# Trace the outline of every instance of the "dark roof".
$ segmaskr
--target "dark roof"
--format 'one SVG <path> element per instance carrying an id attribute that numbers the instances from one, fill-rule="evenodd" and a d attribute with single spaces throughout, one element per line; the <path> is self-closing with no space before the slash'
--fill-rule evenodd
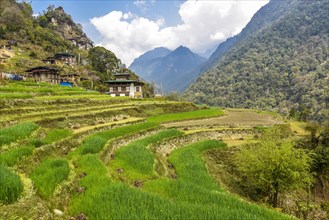
<path id="1" fill-rule="evenodd" d="M 103 82 L 106 83 L 111 83 L 109 84 L 114 83 L 139 83 L 143 84 L 145 83 L 135 80 L 111 80 Z"/>
<path id="2" fill-rule="evenodd" d="M 59 57 L 74 57 L 74 55 L 66 52 L 62 52 L 64 53 L 56 53 L 54 56 L 54 58 Z"/>
<path id="3" fill-rule="evenodd" d="M 39 67 L 35 67 L 27 70 L 24 72 L 28 72 L 32 73 L 36 71 L 39 72 L 47 72 L 51 71 L 58 74 L 57 71 L 58 73 L 59 69 L 53 67 L 43 66 L 37 66 Z"/>
<path id="4" fill-rule="evenodd" d="M 131 74 L 127 73 L 115 73 L 117 74 L 113 74 L 113 76 L 129 76 Z"/>

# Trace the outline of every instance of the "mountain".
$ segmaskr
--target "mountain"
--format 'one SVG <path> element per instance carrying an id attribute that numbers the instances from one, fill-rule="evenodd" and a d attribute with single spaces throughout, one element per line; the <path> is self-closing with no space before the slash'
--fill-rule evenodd
<path id="1" fill-rule="evenodd" d="M 188 48 L 181 46 L 169 53 L 169 49 L 160 48 L 150 51 L 144 54 L 135 60 L 129 68 L 131 69 L 143 78 L 149 81 L 154 81 L 158 86 L 162 85 L 163 89 L 167 92 L 172 91 L 181 90 L 182 85 L 184 85 L 186 81 L 190 79 L 189 74 L 198 66 L 206 61 L 206 59 L 194 53 Z"/>
<path id="2" fill-rule="evenodd" d="M 324 120 L 329 118 L 329 52 L 328 48 L 329 36 L 329 4 L 325 1 L 271 1 L 266 5 L 262 7 L 238 36 L 229 39 L 224 43 L 220 45 L 208 62 L 210 69 L 201 74 L 195 83 L 191 85 L 185 93 L 185 97 L 195 102 L 228 107 L 258 108 L 276 110 L 281 113 L 302 119 L 311 119 Z"/>
<path id="3" fill-rule="evenodd" d="M 199 53 L 199 55 L 208 59 L 209 59 L 212 54 L 216 51 L 217 47 L 217 45 L 215 46 L 211 48 L 210 48 L 202 53 Z"/>
<path id="4" fill-rule="evenodd" d="M 49 6 L 47 11 L 44 14 L 37 17 L 36 22 L 42 27 L 46 27 L 58 33 L 66 40 L 70 41 L 72 44 L 80 49 L 84 49 L 87 50 L 93 47 L 93 43 L 87 36 L 83 31 L 82 26 L 79 24 L 75 23 L 70 15 L 66 13 L 62 7 L 55 8 L 54 6 Z"/>
<path id="5" fill-rule="evenodd" d="M 255 14 L 251 20 L 242 31 L 238 34 L 234 36 L 229 38 L 222 43 L 218 45 L 217 49 L 211 54 L 206 63 L 199 67 L 201 68 L 194 70 L 197 72 L 193 75 L 197 75 L 210 69 L 217 65 L 221 57 L 234 46 L 238 44 L 247 38 L 255 32 L 259 31 L 275 20 L 276 20 L 284 16 L 290 9 L 290 8 L 294 6 L 296 2 L 292 1 L 282 1 L 272 0 L 270 3 L 263 7 Z"/>
<path id="6" fill-rule="evenodd" d="M 295 2 L 286 1 L 282 2 L 277 1 L 273 1 L 266 5 L 253 16 L 253 18 L 247 25 L 239 34 L 229 38 L 224 42 L 218 45 L 218 47 L 210 49 L 203 54 L 201 54 L 209 59 L 206 62 L 199 65 L 195 68 L 189 73 L 189 78 L 185 79 L 184 83 L 179 86 L 179 91 L 185 91 L 197 78 L 201 73 L 205 72 L 210 69 L 217 65 L 222 56 L 234 46 L 242 42 L 255 32 L 260 30 L 265 27 L 271 22 L 281 17 L 286 14 L 289 10 L 295 3 Z"/>
<path id="7" fill-rule="evenodd" d="M 171 53 L 172 51 L 168 49 L 163 47 L 159 47 L 145 53 L 139 57 L 135 59 L 131 65 L 128 68 L 139 74 L 142 78 L 147 79 L 152 75 L 152 72 L 156 65 L 157 65 L 157 61 Z"/>

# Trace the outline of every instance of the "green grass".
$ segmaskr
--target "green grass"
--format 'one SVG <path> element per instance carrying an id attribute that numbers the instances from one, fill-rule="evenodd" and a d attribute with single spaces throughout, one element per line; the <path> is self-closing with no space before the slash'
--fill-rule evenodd
<path id="1" fill-rule="evenodd" d="M 215 108 L 210 108 L 212 109 L 199 110 L 187 112 L 175 113 L 161 115 L 149 117 L 148 120 L 150 122 L 165 123 L 163 122 L 178 121 L 192 119 L 220 116 L 224 115 L 224 113 L 221 109 Z"/>
<path id="2" fill-rule="evenodd" d="M 123 173 L 127 178 L 131 179 L 144 179 L 149 178 L 155 175 L 155 172 L 153 168 L 154 162 L 154 154 L 146 147 L 157 142 L 160 142 L 168 138 L 182 135 L 183 133 L 175 129 L 169 129 L 167 130 L 161 131 L 151 136 L 133 142 L 128 145 L 121 148 L 115 152 L 115 159 L 110 162 L 110 167 L 115 170 L 118 168 L 123 168 L 124 172 Z"/>
<path id="3" fill-rule="evenodd" d="M 44 161 L 34 169 L 30 175 L 30 177 L 34 183 L 37 190 L 40 196 L 44 198 L 49 198 L 53 193 L 55 189 L 62 181 L 66 180 L 68 176 L 70 171 L 68 163 L 65 159 L 49 159 Z"/>
<path id="4" fill-rule="evenodd" d="M 83 212 L 90 219 L 288 219 L 288 218 L 274 211 L 244 202 L 239 199 L 228 194 L 218 187 L 212 180 L 207 173 L 201 154 L 206 150 L 226 146 L 222 142 L 214 141 L 204 141 L 185 147 L 181 150 L 175 151 L 170 159 L 177 170 L 178 180 L 163 178 L 159 180 L 147 181 L 142 189 L 135 189 L 123 183 L 113 181 L 107 174 L 105 165 L 98 159 L 96 155 L 84 155 L 76 163 L 76 174 L 85 173 L 85 177 L 80 178 L 79 185 L 87 190 L 83 193 L 75 193 L 71 199 L 68 209 L 71 216 L 75 216 Z"/>
<path id="5" fill-rule="evenodd" d="M 34 148 L 32 147 L 17 147 L 19 148 L 12 149 L 5 152 L 2 152 L 0 155 L 0 165 L 14 166 L 12 165 L 14 165 L 23 158 L 32 154 Z"/>
<path id="6" fill-rule="evenodd" d="M 44 96 L 40 96 L 35 98 L 38 100 L 57 100 L 74 99 L 92 99 L 97 98 L 106 97 L 106 99 L 114 99 L 113 97 L 109 96 L 110 95 L 105 95 L 97 94 L 97 95 L 91 92 L 90 94 L 87 93 L 83 94 L 65 95 Z M 116 97 L 115 99 L 124 100 L 129 100 L 129 97 L 122 97 L 118 98 Z"/>
<path id="7" fill-rule="evenodd" d="M 26 99 L 34 97 L 30 94 L 24 93 L 5 93 L 1 92 L 0 95 L 0 100 L 3 99 Z"/>
<path id="8" fill-rule="evenodd" d="M 70 136 L 74 134 L 73 133 L 71 129 L 49 129 L 51 130 L 47 131 L 46 136 L 41 140 L 43 143 L 44 144 L 50 144 L 65 138 Z"/>
<path id="9" fill-rule="evenodd" d="M 23 184 L 19 176 L 11 171 L 7 167 L 0 165 L 0 203 L 9 204 L 14 202 L 18 200 L 19 197 L 23 191 Z"/>
<path id="10" fill-rule="evenodd" d="M 173 180 L 165 178 L 153 181 L 146 182 L 144 189 L 149 192 L 155 193 L 162 197 L 167 198 L 178 203 L 190 204 L 192 206 L 197 206 L 202 210 L 206 210 L 205 215 L 199 215 L 203 217 L 207 216 L 211 219 L 285 219 L 282 215 L 273 211 L 242 201 L 238 198 L 231 195 L 226 192 L 215 183 L 208 173 L 202 157 L 202 153 L 207 150 L 226 147 L 225 143 L 214 140 L 205 140 L 176 150 L 168 157 L 169 161 L 173 164 L 177 174 L 177 180 Z"/>
<path id="11" fill-rule="evenodd" d="M 45 137 L 41 139 L 40 138 L 32 139 L 31 139 L 29 143 L 35 147 L 40 147 L 44 145 L 50 144 L 56 142 L 72 135 L 73 135 L 73 131 L 70 129 L 51 129 L 47 131 Z"/>
<path id="12" fill-rule="evenodd" d="M 82 145 L 78 150 L 81 154 L 96 153 L 100 152 L 103 148 L 105 146 L 106 142 L 112 139 L 123 136 L 133 134 L 140 131 L 149 129 L 157 127 L 158 125 L 157 123 L 147 122 L 143 123 L 141 123 L 115 128 L 114 129 L 96 133 L 90 136 L 86 139 L 84 140 Z"/>
<path id="13" fill-rule="evenodd" d="M 182 202 L 197 203 L 203 204 L 206 203 L 212 203 L 214 204 L 219 201 L 212 202 L 217 193 L 222 193 L 223 191 L 212 179 L 209 175 L 201 155 L 203 151 L 215 148 L 222 148 L 226 147 L 225 143 L 214 140 L 206 140 L 175 150 L 168 159 L 171 164 L 173 164 L 178 177 L 178 181 L 175 181 L 167 179 L 160 179 L 155 181 L 147 182 L 145 187 L 148 191 L 156 193 L 169 198 L 173 198 Z M 211 193 L 212 190 L 216 193 Z"/>
<path id="14" fill-rule="evenodd" d="M 31 122 L 26 122 L 24 123 L 23 123 L 11 126 L 7 128 L 0 129 L 0 147 L 6 144 L 9 144 L 18 140 L 26 137 L 30 135 L 32 135 L 30 134 L 38 128 L 38 127 L 35 123 Z"/>
<path id="15" fill-rule="evenodd" d="M 71 87 L 63 87 L 59 85 L 55 85 L 47 83 L 40 83 L 40 84 L 28 82 L 21 83 L 17 82 L 11 82 L 7 85 L 0 85 L 0 99 L 24 99 L 38 97 L 43 97 L 48 100 L 50 95 L 50 97 L 57 97 L 60 99 L 61 96 L 68 97 L 74 97 L 77 95 L 83 95 L 87 96 L 94 95 L 98 95 L 99 97 L 99 92 L 95 91 L 86 91 L 85 89 L 77 87 L 69 88 Z"/>

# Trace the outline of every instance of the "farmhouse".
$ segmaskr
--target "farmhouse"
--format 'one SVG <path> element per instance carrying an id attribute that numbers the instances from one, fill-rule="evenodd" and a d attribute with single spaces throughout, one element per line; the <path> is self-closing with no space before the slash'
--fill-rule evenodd
<path id="1" fill-rule="evenodd" d="M 128 96 L 134 98 L 141 98 L 143 97 L 142 92 L 142 87 L 144 83 L 136 80 L 130 80 L 129 77 L 129 73 L 116 73 L 118 74 L 114 74 L 115 80 L 106 81 L 105 83 L 109 85 L 109 90 L 108 95 L 109 93 L 112 97 L 119 96 Z"/>
<path id="2" fill-rule="evenodd" d="M 66 52 L 64 53 L 56 53 L 53 57 L 53 59 L 69 65 L 74 64 L 75 64 L 75 56 L 72 54 Z"/>
<path id="3" fill-rule="evenodd" d="M 25 71 L 26 73 L 27 71 L 27 78 L 34 79 L 35 82 L 46 82 L 55 84 L 59 84 L 60 80 L 60 75 L 57 68 L 45 66 L 40 66 L 38 67 L 32 68 Z"/>

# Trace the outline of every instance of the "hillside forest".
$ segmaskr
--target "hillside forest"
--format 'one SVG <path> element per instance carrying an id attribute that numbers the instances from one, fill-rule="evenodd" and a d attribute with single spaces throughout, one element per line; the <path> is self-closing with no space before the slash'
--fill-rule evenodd
<path id="1" fill-rule="evenodd" d="M 329 38 L 329 4 L 325 1 L 293 1 L 289 2 L 279 1 L 272 1 L 260 9 L 241 33 L 233 44 L 231 39 L 219 46 L 222 52 L 217 60 L 212 57 L 213 66 L 203 73 L 199 77 L 185 92 L 186 98 L 197 103 L 203 103 L 228 107 L 241 108 L 271 109 L 289 117 L 301 120 L 313 120 L 324 121 L 329 118 L 329 50 L 328 46 Z M 230 48 L 221 48 L 225 45 Z"/>

